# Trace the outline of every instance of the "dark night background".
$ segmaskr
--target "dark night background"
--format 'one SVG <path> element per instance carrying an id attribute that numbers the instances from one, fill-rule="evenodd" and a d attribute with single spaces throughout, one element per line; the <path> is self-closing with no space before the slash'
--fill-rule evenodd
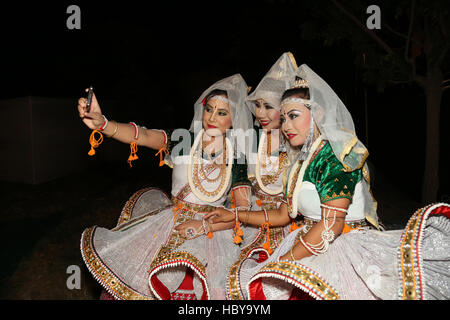
<path id="1" fill-rule="evenodd" d="M 76 102 L 87 86 L 93 85 L 102 110 L 108 118 L 124 122 L 133 121 L 148 128 L 188 128 L 193 114 L 193 104 L 204 89 L 216 81 L 236 73 L 241 73 L 248 85 L 254 87 L 283 52 L 292 51 L 299 65 L 306 63 L 336 91 L 353 116 L 358 136 L 369 147 L 374 193 L 379 203 L 380 215 L 387 228 L 402 228 L 411 213 L 422 204 L 420 199 L 425 157 L 425 96 L 415 85 L 386 87 L 383 91 L 362 81 L 363 75 L 354 53 L 346 42 L 329 46 L 316 39 L 302 40 L 301 21 L 314 19 L 300 1 L 150 2 L 146 5 L 135 1 L 95 4 L 85 1 L 71 1 L 0 4 L 1 61 L 0 100 L 31 96 L 73 100 L 70 122 L 80 129 L 76 133 L 50 113 L 45 116 L 48 126 L 61 128 L 45 137 L 49 145 L 55 140 L 55 152 L 46 154 L 63 166 L 67 159 L 62 145 L 70 149 L 70 141 L 82 141 L 80 166 L 63 176 L 36 185 L 12 181 L 0 181 L 3 204 L 0 217 L 2 239 L 12 244 L 1 252 L 0 297 L 4 299 L 97 299 L 99 288 L 82 263 L 78 249 L 80 236 L 84 228 L 94 225 L 113 227 L 125 202 L 135 191 L 148 186 L 158 186 L 170 192 L 170 168 L 160 168 L 152 150 L 138 150 L 139 159 L 131 169 L 126 162 L 130 148 L 115 141 L 105 141 L 94 158 L 87 157 L 89 131 L 78 118 Z M 439 201 L 450 201 L 449 160 L 450 141 L 447 126 L 441 121 Z M 82 271 L 82 289 L 69 291 L 65 285 L 68 265 L 79 265 Z M 81 9 L 81 30 L 68 30 L 66 7 L 76 3 Z M 450 119 L 448 91 L 443 96 L 440 119 Z M 20 132 L 9 132 L 2 142 L 20 140 Z M 15 154 L 1 154 L 7 160 L 4 164 L 15 161 Z M 364 90 L 367 90 L 367 115 L 364 106 Z M 360 20 L 364 22 L 368 15 L 361 11 Z M 7 117 L 1 123 L 16 121 Z"/>

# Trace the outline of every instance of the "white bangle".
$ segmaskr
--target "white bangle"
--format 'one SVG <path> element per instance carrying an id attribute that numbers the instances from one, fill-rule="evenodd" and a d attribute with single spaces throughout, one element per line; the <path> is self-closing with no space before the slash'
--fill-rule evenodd
<path id="1" fill-rule="evenodd" d="M 338 211 L 340 212 L 347 213 L 347 209 L 336 207 L 330 206 L 323 204 L 321 204 L 321 207 L 324 208 L 331 210 Z"/>
<path id="2" fill-rule="evenodd" d="M 300 237 L 300 241 L 305 248 L 312 254 L 317 256 L 319 254 L 311 248 L 303 239 L 303 237 Z"/>
<path id="3" fill-rule="evenodd" d="M 107 126 L 108 125 L 108 121 L 106 117 L 103 115 L 101 116 L 103 117 L 105 121 L 99 129 L 99 131 L 103 131 Z"/>
<path id="4" fill-rule="evenodd" d="M 268 222 L 269 220 L 268 214 L 266 209 L 264 207 L 263 209 L 265 216 L 265 222 Z"/>
<path id="5" fill-rule="evenodd" d="M 133 122 L 129 122 L 129 124 L 133 125 L 135 129 L 135 133 L 134 138 L 136 140 L 138 139 L 139 131 L 138 126 Z"/>

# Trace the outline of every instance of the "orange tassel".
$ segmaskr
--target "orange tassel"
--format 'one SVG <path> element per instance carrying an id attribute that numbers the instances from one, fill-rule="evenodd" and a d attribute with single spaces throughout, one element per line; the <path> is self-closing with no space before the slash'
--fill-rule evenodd
<path id="1" fill-rule="evenodd" d="M 240 244 L 242 241 L 243 232 L 240 226 L 240 222 L 238 221 L 236 221 L 235 227 L 233 229 L 235 232 L 234 243 L 236 244 Z"/>
<path id="2" fill-rule="evenodd" d="M 137 146 L 136 142 L 132 142 L 130 145 L 130 149 L 131 149 L 130 155 L 128 159 L 128 164 L 129 162 L 130 167 L 132 167 L 132 163 L 131 162 L 138 159 L 137 152 Z"/>
<path id="3" fill-rule="evenodd" d="M 263 245 L 263 248 L 267 250 L 270 256 L 273 252 L 273 251 L 270 247 L 270 235 L 269 226 L 273 224 L 267 222 L 262 225 L 263 230 L 264 229 L 266 229 L 266 241 Z"/>
<path id="4" fill-rule="evenodd" d="M 89 156 L 91 156 L 95 155 L 95 148 L 97 148 L 103 141 L 103 137 L 102 133 L 98 130 L 93 130 L 90 136 L 89 141 L 91 148 L 89 152 L 88 153 Z M 98 133 L 100 136 L 98 140 L 95 137 L 95 133 Z"/>
<path id="5" fill-rule="evenodd" d="M 268 240 L 263 244 L 263 248 L 266 249 L 270 256 L 273 252 L 273 251 L 270 247 L 270 242 Z"/>
<path id="6" fill-rule="evenodd" d="M 234 192 L 232 189 L 230 200 L 230 206 L 231 208 L 235 208 L 236 206 L 236 204 Z"/>
<path id="7" fill-rule="evenodd" d="M 156 156 L 160 155 L 160 159 L 159 166 L 163 166 L 165 163 L 163 157 L 168 155 L 169 153 L 169 152 L 165 146 L 160 149 L 159 150 L 155 155 Z"/>
<path id="8" fill-rule="evenodd" d="M 293 221 L 290 226 L 289 233 L 290 233 L 299 228 L 295 222 L 296 221 Z"/>
<path id="9" fill-rule="evenodd" d="M 259 198 L 257 201 L 256 199 L 256 204 L 260 207 L 262 207 L 262 202 Z"/>
<path id="10" fill-rule="evenodd" d="M 209 239 L 213 238 L 213 232 L 209 231 L 211 232 L 207 232 L 209 233 L 207 235 Z"/>
<path id="11" fill-rule="evenodd" d="M 343 229 L 342 234 L 344 234 L 350 232 L 352 230 L 354 230 L 346 224 L 345 225 Z"/>
<path id="12" fill-rule="evenodd" d="M 174 213 L 173 222 L 175 222 L 177 217 L 180 211 L 181 212 L 183 208 L 183 207 L 182 203 L 178 203 L 175 207 L 174 205 L 173 211 Z"/>

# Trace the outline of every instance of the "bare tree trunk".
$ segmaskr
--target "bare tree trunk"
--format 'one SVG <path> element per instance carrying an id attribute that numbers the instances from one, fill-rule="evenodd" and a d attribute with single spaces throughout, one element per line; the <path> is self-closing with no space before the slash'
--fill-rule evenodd
<path id="1" fill-rule="evenodd" d="M 437 200 L 439 185 L 439 164 L 440 128 L 439 124 L 440 120 L 440 109 L 442 94 L 440 85 L 443 77 L 440 67 L 428 68 L 425 84 L 426 104 L 426 131 L 425 166 L 422 190 L 422 202 L 427 203 L 436 202 Z"/>

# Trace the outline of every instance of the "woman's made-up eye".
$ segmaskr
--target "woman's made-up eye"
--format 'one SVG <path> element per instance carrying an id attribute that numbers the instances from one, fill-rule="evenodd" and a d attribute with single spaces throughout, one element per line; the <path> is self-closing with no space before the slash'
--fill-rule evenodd
<path id="1" fill-rule="evenodd" d="M 218 114 L 220 116 L 226 116 L 229 114 L 225 111 L 219 111 Z"/>
<path id="2" fill-rule="evenodd" d="M 207 105 L 205 107 L 206 112 L 211 113 L 213 112 L 213 108 L 211 106 Z"/>
<path id="3" fill-rule="evenodd" d="M 264 107 L 269 110 L 270 109 L 274 109 L 274 107 L 272 107 L 272 106 L 268 104 L 264 104 Z"/>
<path id="4" fill-rule="evenodd" d="M 294 111 L 289 113 L 288 116 L 291 120 L 293 120 L 298 117 L 303 113 L 297 110 Z"/>
<path id="5" fill-rule="evenodd" d="M 280 123 L 282 124 L 286 121 L 284 117 L 285 116 L 280 116 Z"/>

